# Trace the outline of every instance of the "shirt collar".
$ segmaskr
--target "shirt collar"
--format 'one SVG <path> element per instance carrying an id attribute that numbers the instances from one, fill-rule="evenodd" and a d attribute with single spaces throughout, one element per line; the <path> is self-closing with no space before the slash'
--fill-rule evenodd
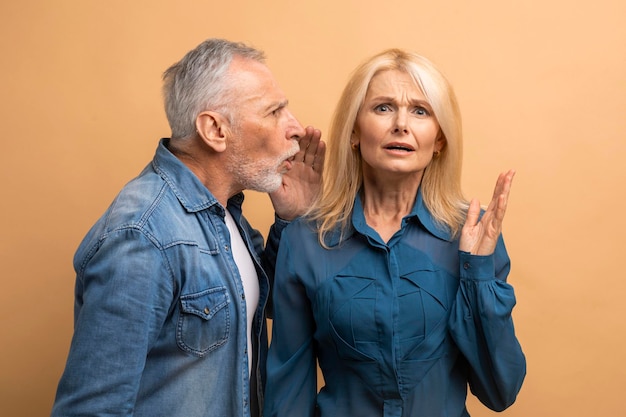
<path id="1" fill-rule="evenodd" d="M 174 155 L 168 150 L 166 146 L 170 139 L 164 138 L 160 140 L 152 165 L 155 170 L 169 186 L 177 197 L 183 207 L 189 212 L 195 212 L 203 210 L 213 206 L 223 215 L 224 208 L 220 205 L 218 201 L 194 173 Z M 240 207 L 244 198 L 243 193 L 239 193 L 229 199 L 228 203 Z"/>
<path id="2" fill-rule="evenodd" d="M 403 226 L 405 220 L 410 217 L 416 218 L 424 227 L 427 230 L 433 235 L 443 240 L 449 241 L 453 240 L 450 229 L 447 225 L 437 222 L 430 212 L 428 210 L 423 200 L 422 190 L 419 187 L 416 202 L 410 215 L 403 220 Z"/>
<path id="3" fill-rule="evenodd" d="M 421 188 L 419 188 L 414 205 L 410 213 L 403 218 L 401 227 L 405 227 L 409 222 L 416 222 L 421 224 L 429 233 L 438 238 L 444 240 L 449 241 L 453 240 L 450 230 L 446 225 L 437 223 L 432 215 L 428 210 L 424 203 Z M 368 236 L 371 229 L 367 224 L 365 218 L 360 193 L 355 200 L 352 216 L 352 222 L 351 227 L 345 233 L 344 239 L 349 239 L 356 233 Z M 329 234 L 327 242 L 331 246 L 335 246 L 339 244 L 340 235 L 339 230 L 335 230 L 333 233 Z"/>

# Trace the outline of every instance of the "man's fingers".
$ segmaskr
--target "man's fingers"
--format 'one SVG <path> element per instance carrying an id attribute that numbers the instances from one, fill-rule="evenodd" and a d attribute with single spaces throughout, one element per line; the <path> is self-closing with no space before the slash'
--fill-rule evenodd
<path id="1" fill-rule="evenodd" d="M 319 149 L 321 134 L 320 130 L 310 127 L 306 127 L 307 135 L 303 139 L 304 142 L 301 141 L 301 149 L 304 149 L 303 159 L 304 165 L 314 165 Z"/>

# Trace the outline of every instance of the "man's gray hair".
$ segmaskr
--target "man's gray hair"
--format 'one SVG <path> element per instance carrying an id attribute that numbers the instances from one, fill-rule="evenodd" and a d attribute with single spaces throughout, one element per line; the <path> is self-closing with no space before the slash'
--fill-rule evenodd
<path id="1" fill-rule="evenodd" d="M 167 69 L 163 74 L 163 91 L 165 110 L 170 126 L 172 139 L 187 138 L 194 134 L 196 117 L 203 111 L 210 110 L 221 112 L 232 122 L 232 110 L 229 106 L 228 96 L 229 82 L 226 74 L 234 55 L 264 63 L 266 58 L 264 52 L 239 42 L 233 42 L 222 39 L 208 39 L 189 52 L 179 61 Z"/>

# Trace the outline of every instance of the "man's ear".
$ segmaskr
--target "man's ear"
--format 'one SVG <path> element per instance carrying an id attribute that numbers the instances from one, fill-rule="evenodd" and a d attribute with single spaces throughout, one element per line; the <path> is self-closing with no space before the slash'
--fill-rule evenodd
<path id="1" fill-rule="evenodd" d="M 226 148 L 226 143 L 230 136 L 230 127 L 227 119 L 219 113 L 211 111 L 205 111 L 196 116 L 196 131 L 205 144 L 216 152 L 223 152 Z"/>

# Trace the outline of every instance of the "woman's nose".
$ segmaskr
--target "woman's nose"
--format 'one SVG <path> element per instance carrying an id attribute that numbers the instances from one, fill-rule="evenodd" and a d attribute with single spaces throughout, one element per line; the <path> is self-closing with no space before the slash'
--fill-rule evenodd
<path id="1" fill-rule="evenodd" d="M 404 134 L 408 133 L 407 122 L 407 117 L 406 112 L 401 110 L 397 114 L 395 120 L 395 126 L 393 132 L 396 133 L 404 133 Z"/>

